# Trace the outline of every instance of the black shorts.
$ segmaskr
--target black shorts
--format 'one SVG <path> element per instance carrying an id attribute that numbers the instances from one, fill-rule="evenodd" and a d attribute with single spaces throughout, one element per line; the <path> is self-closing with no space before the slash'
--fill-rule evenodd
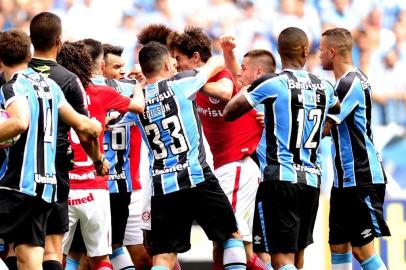
<path id="1" fill-rule="evenodd" d="M 31 244 L 35 246 L 43 247 L 45 243 L 45 232 L 47 224 L 47 219 L 50 213 L 51 205 L 40 198 L 27 195 L 16 191 L 0 189 L 0 237 L 10 242 L 14 242 L 14 246 L 21 244 Z"/>
<path id="2" fill-rule="evenodd" d="M 129 205 L 131 201 L 131 192 L 127 192 L 125 193 L 110 193 L 110 206 L 111 212 L 112 234 L 112 244 L 124 245 L 123 243 L 127 222 L 129 214 Z"/>
<path id="3" fill-rule="evenodd" d="M 257 193 L 253 229 L 253 242 L 254 252 L 283 253 L 294 253 L 304 248 L 313 243 L 313 231 L 318 208 L 320 190 L 305 184 L 282 181 L 266 181 L 260 183 Z"/>
<path id="4" fill-rule="evenodd" d="M 51 213 L 50 213 L 46 230 L 46 235 L 59 234 L 63 234 L 69 230 L 69 226 L 68 205 L 67 201 L 69 192 L 69 185 L 68 178 L 69 180 L 68 172 L 64 166 L 68 166 L 66 165 L 60 164 L 61 160 L 59 163 L 56 163 L 57 192 L 57 197 L 58 201 L 52 205 Z"/>
<path id="5" fill-rule="evenodd" d="M 190 236 L 192 223 L 195 219 L 203 229 L 210 240 L 218 242 L 223 242 L 230 238 L 231 234 L 238 231 L 236 220 L 231 206 L 227 197 L 224 193 L 214 175 L 207 177 L 205 182 L 200 183 L 193 188 L 178 191 L 164 195 L 151 196 L 151 253 L 154 255 L 165 253 L 180 253 L 185 252 L 190 249 Z"/>
<path id="6" fill-rule="evenodd" d="M 383 184 L 379 184 L 369 187 L 332 188 L 330 202 L 329 227 L 329 244 L 336 244 L 351 243 L 352 246 L 359 247 L 371 242 L 375 237 L 386 236 L 390 236 L 390 231 L 384 219 L 383 210 L 383 206 L 386 186 Z"/>

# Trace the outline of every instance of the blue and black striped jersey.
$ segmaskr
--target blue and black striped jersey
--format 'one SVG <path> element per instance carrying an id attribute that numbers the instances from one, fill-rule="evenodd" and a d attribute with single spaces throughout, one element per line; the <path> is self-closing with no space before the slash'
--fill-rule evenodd
<path id="1" fill-rule="evenodd" d="M 131 124 L 118 121 L 111 130 L 109 129 L 105 130 L 104 137 L 104 143 L 103 145 L 106 158 L 110 164 L 109 179 L 108 186 L 110 193 L 131 192 L 132 190 L 132 182 L 129 157 L 130 151 L 130 132 Z M 105 85 L 111 87 L 124 96 L 130 97 L 133 93 L 134 84 L 128 82 L 126 83 L 111 79 L 107 79 L 101 76 L 92 77 L 92 82 L 97 85 Z M 117 113 L 112 111 L 108 114 Z"/>
<path id="2" fill-rule="evenodd" d="M 40 197 L 47 202 L 51 202 L 55 201 L 56 184 L 55 167 L 55 159 L 57 144 L 58 109 L 66 102 L 63 94 L 59 86 L 53 81 L 35 72 L 30 68 L 14 75 L 12 79 L 2 86 L 1 91 L 1 104 L 6 108 L 14 101 L 21 98 L 27 99 L 30 112 L 29 128 L 21 135 L 19 139 L 9 150 L 7 161 L 7 168 L 4 175 L 0 181 L 0 188 L 4 188 L 16 190 L 32 196 L 36 196 Z"/>
<path id="3" fill-rule="evenodd" d="M 206 153 L 203 142 L 202 128 L 198 115 L 195 100 L 195 95 L 205 83 L 207 80 L 207 75 L 193 71 L 178 73 L 175 77 L 169 80 L 163 80 L 156 83 L 147 85 L 145 89 L 145 96 L 146 104 L 144 112 L 138 115 L 131 113 L 127 114 L 124 121 L 135 121 L 141 128 L 141 134 L 149 149 L 150 169 L 150 174 L 152 179 L 153 191 L 153 195 L 165 194 L 193 187 L 199 183 L 204 182 L 207 175 L 212 173 L 206 161 Z"/>
<path id="4" fill-rule="evenodd" d="M 379 155 L 373 143 L 373 139 L 371 127 L 371 88 L 367 78 L 361 71 L 354 69 L 341 77 L 336 83 L 336 91 L 341 104 L 341 112 L 337 115 L 329 115 L 337 124 L 331 131 L 334 142 L 332 151 L 335 163 L 335 172 L 334 187 L 345 187 L 362 186 L 374 184 L 382 184 L 386 183 L 386 177 L 380 161 Z"/>
<path id="5" fill-rule="evenodd" d="M 317 164 L 317 149 L 319 145 L 328 109 L 337 103 L 337 98 L 334 94 L 334 90 L 332 85 L 307 72 L 300 70 L 285 70 L 274 78 L 257 79 L 245 95 L 249 103 L 254 107 L 258 104 L 263 103 L 265 107 L 266 153 L 266 164 L 263 174 L 264 181 L 271 180 L 277 180 L 302 183 L 315 187 L 320 187 L 320 170 Z"/>

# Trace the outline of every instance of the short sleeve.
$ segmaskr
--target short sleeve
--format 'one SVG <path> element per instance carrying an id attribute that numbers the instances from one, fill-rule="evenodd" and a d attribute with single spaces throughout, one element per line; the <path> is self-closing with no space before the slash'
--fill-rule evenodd
<path id="1" fill-rule="evenodd" d="M 6 109 L 11 103 L 20 98 L 26 98 L 28 94 L 28 89 L 32 86 L 27 82 L 23 80 L 19 80 L 18 77 L 20 75 L 15 75 L 11 80 L 4 84 L 2 88 L 2 92 L 4 99 L 4 105 Z"/>
<path id="2" fill-rule="evenodd" d="M 249 89 L 244 94 L 247 100 L 253 108 L 264 101 L 265 100 L 269 98 L 276 98 L 278 94 L 278 89 L 281 85 L 282 86 L 280 81 L 277 77 L 273 77 L 269 79 L 266 77 L 262 77 L 253 82 L 253 83 Z"/>
<path id="3" fill-rule="evenodd" d="M 138 126 L 141 126 L 141 123 L 139 119 L 138 115 L 132 112 L 128 112 L 123 115 L 123 116 L 120 120 L 120 121 L 112 125 L 108 125 L 109 128 L 111 128 L 119 126 L 126 125 L 130 124 L 130 125 L 134 124 Z"/>
<path id="4" fill-rule="evenodd" d="M 124 113 L 128 111 L 128 108 L 131 101 L 130 98 L 124 96 L 119 93 L 112 88 L 108 87 L 102 87 L 103 95 L 103 96 L 102 100 L 106 102 L 104 103 L 106 110 L 115 110 L 121 113 Z"/>
<path id="5" fill-rule="evenodd" d="M 178 74 L 170 81 L 168 81 L 170 88 L 176 93 L 182 93 L 186 98 L 190 99 L 194 99 L 195 95 L 204 85 L 208 79 L 208 75 L 203 72 L 198 72 L 195 70 L 192 71 L 182 72 Z"/>
<path id="6" fill-rule="evenodd" d="M 336 88 L 336 92 L 340 101 L 340 113 L 336 115 L 327 115 L 332 119 L 338 124 L 345 120 L 345 119 L 356 107 L 359 103 L 359 101 L 362 97 L 363 91 L 358 78 L 353 78 L 352 80 L 348 80 L 348 78 L 343 78 L 339 83 Z"/>
<path id="7" fill-rule="evenodd" d="M 328 108 L 331 108 L 335 106 L 338 101 L 338 97 L 336 92 L 333 86 L 327 81 L 325 82 L 326 86 L 326 90 L 328 105 L 327 103 Z"/>

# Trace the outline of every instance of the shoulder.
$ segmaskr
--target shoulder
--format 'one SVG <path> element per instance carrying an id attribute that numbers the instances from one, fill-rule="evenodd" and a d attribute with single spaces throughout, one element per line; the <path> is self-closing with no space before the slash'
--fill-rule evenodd
<path id="1" fill-rule="evenodd" d="M 348 72 L 345 76 L 340 79 L 336 86 L 336 91 L 341 101 L 351 88 L 354 82 L 357 78 L 357 73 L 354 71 Z"/>
<path id="2" fill-rule="evenodd" d="M 268 73 L 255 80 L 248 89 L 247 92 L 251 92 L 252 91 L 256 88 L 262 85 L 267 84 L 271 84 L 274 82 L 272 81 L 277 81 L 281 79 L 281 74 L 269 73 Z"/>
<path id="3" fill-rule="evenodd" d="M 195 69 L 191 70 L 189 70 L 180 72 L 176 74 L 171 78 L 167 81 L 174 81 L 190 77 L 195 77 L 198 73 L 199 72 Z"/>

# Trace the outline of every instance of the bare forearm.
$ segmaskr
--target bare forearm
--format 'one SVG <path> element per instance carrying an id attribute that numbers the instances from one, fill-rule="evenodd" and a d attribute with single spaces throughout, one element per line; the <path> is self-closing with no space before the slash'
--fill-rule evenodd
<path id="1" fill-rule="evenodd" d="M 78 134 L 81 144 L 86 153 L 93 162 L 99 161 L 100 160 L 102 155 L 100 151 L 100 146 L 98 138 L 90 138 L 87 136 L 82 136 L 79 134 Z"/>
<path id="2" fill-rule="evenodd" d="M 138 84 L 134 86 L 133 95 L 131 102 L 130 101 L 129 111 L 136 113 L 141 113 L 144 111 L 145 103 L 144 97 L 141 84 Z"/>
<path id="3" fill-rule="evenodd" d="M 22 122 L 18 119 L 14 119 L 10 118 L 0 124 L 0 141 L 5 141 L 11 139 L 20 134 L 24 132 L 28 127 L 21 123 Z"/>
<path id="4" fill-rule="evenodd" d="M 232 74 L 233 77 L 236 81 L 237 77 L 237 73 L 241 70 L 239 69 L 241 68 L 234 53 L 234 51 L 224 51 L 223 58 L 224 56 L 225 65 L 227 69 L 229 69 Z"/>

